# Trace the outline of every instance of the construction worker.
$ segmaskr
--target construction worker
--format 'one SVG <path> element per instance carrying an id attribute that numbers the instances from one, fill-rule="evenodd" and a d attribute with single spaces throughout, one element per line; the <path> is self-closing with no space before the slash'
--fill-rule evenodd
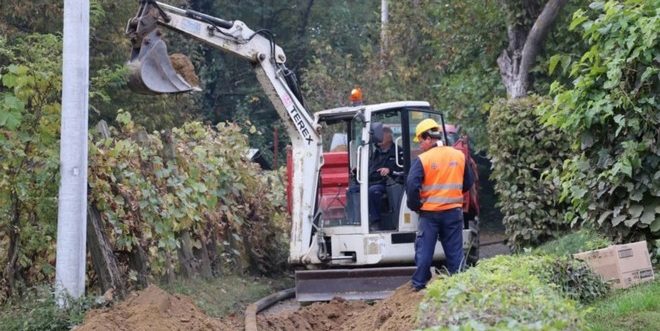
<path id="1" fill-rule="evenodd" d="M 466 163 L 464 154 L 452 147 L 442 145 L 440 125 L 432 119 L 425 119 L 417 125 L 415 133 L 414 142 L 418 142 L 422 152 L 412 163 L 406 183 L 407 203 L 408 207 L 419 214 L 418 230 L 415 245 L 415 263 L 417 268 L 412 277 L 412 285 L 416 291 L 424 288 L 431 277 L 430 268 L 432 264 L 436 243 L 439 239 L 445 253 L 447 270 L 451 274 L 458 272 L 464 255 L 462 239 L 463 221 L 463 193 L 469 190 L 474 180 L 470 167 Z"/>

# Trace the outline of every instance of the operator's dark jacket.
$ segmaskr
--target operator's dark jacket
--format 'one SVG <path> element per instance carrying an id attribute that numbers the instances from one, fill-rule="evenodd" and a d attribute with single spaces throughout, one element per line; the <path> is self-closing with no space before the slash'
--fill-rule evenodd
<path id="1" fill-rule="evenodd" d="M 407 204 L 408 208 L 419 213 L 422 205 L 420 198 L 420 192 L 424 177 L 424 171 L 423 166 L 419 157 L 416 157 L 412 164 L 408 175 L 406 184 Z M 466 164 L 464 168 L 463 183 L 463 192 L 468 192 L 474 183 L 474 177 L 470 163 L 466 157 Z"/>
<path id="2" fill-rule="evenodd" d="M 396 165 L 396 160 L 395 147 L 393 143 L 389 149 L 385 151 L 381 150 L 381 148 L 377 146 L 374 148 L 370 159 L 369 174 L 369 185 L 382 184 L 386 182 L 386 177 L 381 176 L 377 171 L 378 169 L 383 168 L 389 168 L 390 174 L 394 171 L 402 171 L 402 168 Z M 400 152 L 400 159 L 401 161 L 402 152 Z"/>

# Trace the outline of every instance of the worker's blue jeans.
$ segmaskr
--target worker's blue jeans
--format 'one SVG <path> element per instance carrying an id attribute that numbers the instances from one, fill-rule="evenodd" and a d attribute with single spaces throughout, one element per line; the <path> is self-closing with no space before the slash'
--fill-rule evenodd
<path id="1" fill-rule="evenodd" d="M 450 274 L 458 273 L 463 257 L 463 240 L 462 236 L 463 224 L 463 215 L 461 207 L 449 210 L 438 212 L 421 212 L 418 224 L 418 230 L 415 245 L 415 263 L 417 268 L 412 277 L 412 285 L 418 289 L 424 288 L 431 277 L 430 267 L 432 266 L 436 242 L 440 240 L 443 249 L 446 257 L 446 266 Z"/>
<path id="2" fill-rule="evenodd" d="M 380 214 L 381 204 L 382 198 L 386 191 L 385 185 L 381 184 L 373 184 L 369 186 L 368 193 L 368 200 L 369 220 L 374 223 L 380 221 Z M 349 192 L 359 192 L 360 190 L 359 185 L 351 185 L 349 188 Z"/>
<path id="3" fill-rule="evenodd" d="M 385 185 L 381 184 L 374 184 L 369 186 L 368 194 L 369 206 L 369 217 L 370 221 L 375 223 L 380 221 L 380 212 L 381 208 L 382 198 L 385 192 Z"/>

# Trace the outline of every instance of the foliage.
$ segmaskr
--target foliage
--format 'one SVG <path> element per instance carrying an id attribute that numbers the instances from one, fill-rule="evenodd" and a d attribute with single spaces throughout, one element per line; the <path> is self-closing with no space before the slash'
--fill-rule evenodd
<path id="1" fill-rule="evenodd" d="M 589 49 L 571 65 L 570 73 L 573 83 L 567 87 L 557 82 L 552 87 L 553 103 L 540 109 L 544 123 L 562 130 L 567 137 L 573 141 L 573 156 L 566 161 L 560 174 L 561 186 L 561 199 L 571 204 L 572 210 L 564 215 L 572 224 L 583 222 L 614 230 L 613 234 L 619 239 L 648 235 L 657 238 L 660 231 L 660 145 L 660 109 L 657 96 L 660 89 L 660 67 L 656 58 L 660 48 L 658 40 L 660 17 L 658 1 L 627 0 L 622 1 L 593 2 L 588 10 L 579 10 L 574 13 L 571 28 L 580 29 Z"/>
<path id="2" fill-rule="evenodd" d="M 83 297 L 79 299 L 69 299 L 67 307 L 63 309 L 58 306 L 55 300 L 54 292 L 51 288 L 45 287 L 37 287 L 27 291 L 23 297 L 19 298 L 14 298 L 0 307 L 0 324 L 3 330 L 10 331 L 44 331 L 69 330 L 75 326 L 82 323 L 85 312 L 91 308 L 93 303 L 92 299 L 88 297 Z"/>
<path id="3" fill-rule="evenodd" d="M 403 100 L 427 100 L 436 108 L 446 113 L 451 121 L 458 121 L 477 142 L 477 148 L 483 149 L 486 145 L 484 104 L 489 100 L 504 93 L 498 82 L 499 78 L 495 65 L 495 59 L 505 36 L 500 33 L 504 28 L 501 10 L 495 2 L 478 3 L 466 2 L 421 0 L 414 3 L 389 1 L 390 16 L 386 35 L 389 41 L 384 49 L 377 38 L 378 22 L 369 19 L 362 29 L 368 34 L 358 34 L 357 40 L 362 41 L 362 47 L 346 49 L 339 47 L 325 36 L 315 36 L 309 43 L 314 52 L 304 71 L 304 89 L 312 109 L 324 109 L 348 104 L 348 92 L 355 86 L 361 86 L 365 93 L 365 103 L 376 103 Z M 480 22 L 476 26 L 471 22 Z"/>
<path id="4" fill-rule="evenodd" d="M 601 276 L 596 274 L 582 261 L 576 260 L 571 257 L 559 257 L 550 262 L 548 269 L 540 276 L 544 280 L 555 285 L 562 294 L 567 297 L 583 304 L 589 303 L 603 296 L 609 292 L 609 286 L 602 280 Z"/>
<path id="5" fill-rule="evenodd" d="M 163 143 L 157 134 L 149 135 L 132 121 L 130 115 L 123 113 L 117 118 L 120 123 L 119 137 L 99 140 L 90 146 L 90 170 L 91 201 L 96 202 L 108 224 L 113 244 L 120 256 L 137 245 L 155 244 L 142 247 L 153 256 L 152 270 L 156 276 L 163 273 L 163 258 L 175 256 L 181 244 L 178 235 L 182 230 L 191 231 L 195 249 L 200 249 L 200 243 L 212 238 L 221 246 L 214 262 L 262 272 L 271 272 L 282 268 L 285 260 L 286 236 L 279 235 L 288 231 L 284 209 L 284 190 L 279 173 L 263 173 L 241 157 L 248 146 L 245 137 L 235 125 L 222 125 L 216 130 L 196 122 L 187 123 L 183 128 L 173 130 L 174 148 L 172 161 L 163 161 Z M 55 36 L 35 34 L 16 40 L 10 47 L 5 39 L 0 39 L 0 156 L 0 168 L 3 174 L 0 180 L 0 262 L 3 266 L 0 301 L 20 287 L 51 280 L 54 275 L 57 194 L 61 67 L 60 63 L 61 39 Z M 146 143 L 139 142 L 138 137 L 146 137 Z M 146 168 L 135 167 L 144 164 Z"/>
<path id="6" fill-rule="evenodd" d="M 0 170 L 3 174 L 0 178 L 0 264 L 4 266 L 2 273 L 2 292 L 0 302 L 6 293 L 10 293 L 16 280 L 42 281 L 54 275 L 53 263 L 55 258 L 54 246 L 49 244 L 53 242 L 56 228 L 55 218 L 57 205 L 56 197 L 59 148 L 60 76 L 61 39 L 53 35 L 31 35 L 14 41 L 12 45 L 8 45 L 6 39 L 0 38 Z"/>
<path id="7" fill-rule="evenodd" d="M 149 134 L 134 124 L 129 113 L 121 112 L 116 120 L 122 125 L 113 131 L 112 137 L 97 140 L 90 150 L 90 186 L 92 190 L 91 200 L 96 204 L 107 224 L 111 239 L 118 251 L 129 252 L 139 247 L 148 253 L 151 272 L 155 275 L 172 274 L 177 258 L 177 250 L 188 245 L 181 236 L 189 232 L 193 249 L 201 254 L 200 259 L 215 263 L 264 272 L 281 270 L 285 260 L 285 237 L 280 234 L 286 232 L 284 190 L 278 174 L 268 174 L 261 171 L 257 165 L 248 163 L 243 156 L 248 147 L 246 138 L 236 125 L 222 124 L 212 128 L 197 122 L 190 122 L 169 132 Z"/>
<path id="8" fill-rule="evenodd" d="M 512 100 L 498 100 L 491 106 L 488 127 L 490 139 L 489 153 L 493 164 L 493 172 L 491 177 L 495 182 L 495 190 L 499 197 L 498 205 L 504 215 L 503 220 L 510 243 L 514 248 L 537 244 L 557 236 L 567 227 L 562 220 L 563 206 L 559 202 L 559 186 L 552 176 L 544 176 L 545 172 L 560 168 L 562 160 L 567 157 L 568 147 L 565 142 L 565 136 L 555 129 L 543 127 L 534 113 L 535 107 L 544 101 L 539 96 Z"/>
<path id="9" fill-rule="evenodd" d="M 484 261 L 460 274 L 434 281 L 429 287 L 420 308 L 420 327 L 441 330 L 529 329 L 556 330 L 581 330 L 584 326 L 584 312 L 578 303 L 572 299 L 574 291 L 581 292 L 584 286 L 574 287 L 577 283 L 568 280 L 580 279 L 596 286 L 603 283 L 596 277 L 586 273 L 574 274 L 571 270 L 555 267 L 559 262 L 563 266 L 581 262 L 555 261 L 555 257 L 534 255 L 515 255 L 511 256 L 498 256 Z"/>
<path id="10" fill-rule="evenodd" d="M 657 280 L 648 284 L 644 284 L 622 291 L 618 291 L 607 297 L 603 298 L 591 305 L 590 310 L 585 318 L 589 330 L 598 331 L 627 331 L 660 330 L 660 281 Z"/>
<path id="11" fill-rule="evenodd" d="M 566 256 L 581 252 L 603 248 L 612 244 L 612 242 L 601 234 L 593 230 L 584 228 L 577 231 L 569 233 L 557 239 L 549 241 L 534 249 L 533 251 L 538 254 L 544 254 L 562 256 Z"/>

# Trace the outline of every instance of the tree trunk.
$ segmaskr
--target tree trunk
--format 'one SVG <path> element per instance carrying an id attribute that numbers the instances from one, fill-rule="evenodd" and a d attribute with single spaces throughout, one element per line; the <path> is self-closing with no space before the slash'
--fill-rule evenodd
<path id="1" fill-rule="evenodd" d="M 506 88 L 508 97 L 512 99 L 526 96 L 530 86 L 530 81 L 529 72 L 535 63 L 537 56 L 545 41 L 546 37 L 558 15 L 561 10 L 567 2 L 567 0 L 549 0 L 541 12 L 535 20 L 530 30 L 526 25 L 515 22 L 510 22 L 507 27 L 507 31 L 509 42 L 508 48 L 504 50 L 497 60 L 501 75 L 502 81 Z M 530 20 L 535 18 L 533 2 L 524 2 L 527 6 L 522 9 L 524 15 Z"/>
<path id="2" fill-rule="evenodd" d="M 221 262 L 219 256 L 218 251 L 218 247 L 216 235 L 212 231 L 208 232 L 212 235 L 211 236 L 208 241 L 207 246 L 207 253 L 210 263 L 211 267 L 212 275 L 219 275 L 222 270 Z"/>
<path id="3" fill-rule="evenodd" d="M 103 292 L 112 289 L 114 297 L 123 298 L 125 294 L 125 288 L 121 277 L 122 275 L 119 269 L 117 259 L 106 236 L 101 216 L 96 206 L 92 203 L 88 208 L 88 218 L 87 235 L 88 247 L 92 260 L 93 267 L 98 278 Z"/>
<path id="4" fill-rule="evenodd" d="M 130 269 L 137 272 L 137 283 L 139 288 L 146 288 L 149 283 L 148 279 L 149 275 L 149 270 L 148 266 L 149 264 L 148 257 L 146 253 L 140 244 L 134 246 L 129 255 L 129 265 Z"/>
<path id="5" fill-rule="evenodd" d="M 165 264 L 165 282 L 169 284 L 173 283 L 176 277 L 175 276 L 174 272 L 173 259 L 170 253 L 166 251 L 165 256 L 166 257 Z"/>
<path id="6" fill-rule="evenodd" d="M 185 277 L 190 278 L 197 274 L 197 263 L 192 250 L 192 241 L 188 230 L 184 230 L 179 233 L 179 238 L 180 246 L 177 251 L 178 255 L 179 263 L 181 267 L 181 272 Z"/>
<path id="7" fill-rule="evenodd" d="M 122 298 L 125 294 L 125 284 L 122 279 L 122 275 L 119 269 L 119 264 L 111 245 L 106 235 L 101 215 L 96 207 L 95 202 L 90 200 L 88 208 L 87 241 L 88 249 L 90 253 L 93 267 L 98 278 L 103 292 L 112 289 L 115 297 Z M 96 126 L 97 133 L 104 139 L 110 138 L 110 132 L 107 123 L 101 119 Z"/>
<path id="8" fill-rule="evenodd" d="M 3 273 L 6 287 L 5 290 L 7 296 L 11 296 L 15 288 L 16 272 L 16 264 L 18 259 L 20 235 L 18 230 L 20 222 L 20 213 L 21 203 L 16 192 L 12 190 L 11 195 L 12 207 L 13 211 L 9 228 L 9 247 L 7 253 L 7 261 Z"/>
<path id="9" fill-rule="evenodd" d="M 200 239 L 201 243 L 201 247 L 196 253 L 197 259 L 199 263 L 199 271 L 202 276 L 207 279 L 211 279 L 213 275 L 211 259 L 210 259 L 207 240 L 205 235 L 203 233 Z"/>

